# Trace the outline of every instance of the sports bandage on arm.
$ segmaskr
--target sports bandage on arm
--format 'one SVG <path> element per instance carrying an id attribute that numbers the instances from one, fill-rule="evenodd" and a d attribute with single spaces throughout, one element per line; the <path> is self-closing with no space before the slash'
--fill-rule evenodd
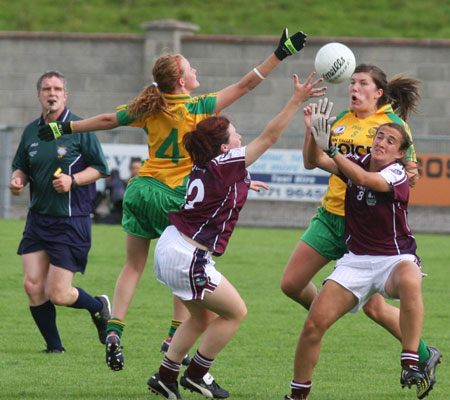
<path id="1" fill-rule="evenodd" d="M 253 70 L 258 77 L 262 80 L 266 79 L 265 78 L 256 67 L 254 68 L 253 69 Z"/>

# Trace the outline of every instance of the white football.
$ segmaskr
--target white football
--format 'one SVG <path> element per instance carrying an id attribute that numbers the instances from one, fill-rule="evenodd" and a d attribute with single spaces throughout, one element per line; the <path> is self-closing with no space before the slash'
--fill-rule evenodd
<path id="1" fill-rule="evenodd" d="M 346 81 L 348 81 L 353 73 L 356 66 L 356 62 L 355 57 L 351 49 L 342 43 L 335 42 L 331 42 L 320 48 L 316 55 L 314 64 L 316 72 L 319 76 L 324 78 L 327 82 L 334 83 L 340 83 Z"/>

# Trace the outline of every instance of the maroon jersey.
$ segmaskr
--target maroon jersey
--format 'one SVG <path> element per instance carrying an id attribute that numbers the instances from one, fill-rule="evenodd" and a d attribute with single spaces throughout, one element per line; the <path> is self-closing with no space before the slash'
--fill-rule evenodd
<path id="1" fill-rule="evenodd" d="M 409 196 L 409 181 L 404 166 L 394 161 L 377 172 L 392 186 L 393 192 L 377 192 L 356 184 L 343 177 L 347 182 L 345 201 L 346 231 L 347 248 L 356 255 L 382 255 L 415 254 L 416 244 L 415 239 L 411 232 L 407 222 L 407 208 Z M 371 155 L 361 156 L 347 156 L 351 160 L 368 171 Z"/>
<path id="2" fill-rule="evenodd" d="M 187 189 L 185 202 L 181 210 L 177 212 L 169 212 L 168 216 L 172 224 L 176 226 L 178 230 L 199 243 L 213 250 L 215 255 L 223 254 L 238 218 L 239 213 L 247 198 L 250 181 L 250 177 L 245 167 L 245 147 L 240 147 L 216 157 L 202 167 L 195 165 L 192 169 Z"/>

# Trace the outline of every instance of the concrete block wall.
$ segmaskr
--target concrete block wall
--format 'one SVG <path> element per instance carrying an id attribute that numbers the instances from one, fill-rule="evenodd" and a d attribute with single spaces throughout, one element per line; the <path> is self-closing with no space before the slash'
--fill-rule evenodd
<path id="1" fill-rule="evenodd" d="M 201 86 L 194 94 L 216 91 L 238 81 L 243 75 L 270 55 L 277 45 L 279 37 L 249 37 L 218 35 L 195 35 L 196 26 L 173 20 L 162 20 L 143 24 L 143 35 L 5 32 L 0 33 L 0 125 L 14 126 L 12 147 L 15 151 L 24 125 L 39 116 L 40 108 L 36 96 L 36 81 L 43 72 L 50 69 L 57 69 L 64 73 L 68 81 L 69 95 L 68 106 L 74 112 L 84 118 L 106 112 L 113 112 L 116 106 L 127 102 L 139 93 L 144 85 L 151 83 L 151 66 L 160 53 L 166 51 L 178 51 L 187 57 L 197 73 Z M 327 42 L 337 41 L 347 44 L 355 54 L 357 62 L 375 63 L 387 73 L 388 78 L 403 72 L 422 80 L 422 100 L 420 104 L 421 115 L 413 115 L 408 121 L 415 136 L 447 138 L 450 122 L 450 40 L 373 39 L 355 38 L 309 37 L 306 46 L 300 54 L 287 58 L 272 75 L 251 93 L 224 111 L 244 135 L 244 139 L 260 132 L 271 118 L 280 110 L 292 94 L 292 74 L 297 73 L 303 81 L 314 68 L 314 57 L 319 48 Z M 272 226 L 306 226 L 317 205 L 292 203 L 288 206 L 253 201 L 252 211 L 244 211 L 240 222 L 251 225 L 254 220 L 253 212 L 269 207 L 273 217 L 266 220 Z M 300 112 L 289 127 L 278 147 L 287 148 L 302 147 L 303 120 Z M 131 135 L 130 130 L 118 131 L 97 133 L 101 142 L 146 143 L 145 135 L 138 130 Z M 328 98 L 334 100 L 336 113 L 348 107 L 347 84 L 328 84 Z M 11 217 L 23 217 L 26 211 L 27 197 L 15 198 L 11 208 Z M 417 151 L 425 153 L 431 151 L 447 151 L 448 147 L 436 146 L 436 142 L 416 142 Z M 289 210 L 306 216 L 298 219 L 286 216 Z M 281 215 L 277 208 L 286 210 Z M 0 171 L 9 176 L 10 171 Z M 0 191 L 7 189 L 4 184 Z"/>
<path id="2" fill-rule="evenodd" d="M 86 35 L 70 34 L 0 33 L 0 50 L 2 54 L 0 62 L 0 124 L 23 126 L 39 116 L 40 106 L 37 100 L 36 83 L 40 75 L 47 70 L 55 69 L 60 71 L 67 77 L 69 94 L 68 106 L 78 115 L 85 117 L 115 110 L 116 105 L 127 102 L 137 94 L 144 84 L 143 61 L 142 49 L 144 40 L 142 36 L 124 35 Z"/>

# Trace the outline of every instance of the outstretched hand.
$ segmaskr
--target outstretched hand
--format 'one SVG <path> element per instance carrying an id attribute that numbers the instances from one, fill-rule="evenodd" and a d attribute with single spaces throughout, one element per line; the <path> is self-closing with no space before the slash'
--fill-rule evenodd
<path id="1" fill-rule="evenodd" d="M 320 97 L 324 96 L 327 89 L 327 87 L 318 87 L 316 86 L 323 82 L 323 78 L 320 78 L 314 81 L 313 80 L 316 74 L 315 72 L 312 72 L 303 84 L 300 81 L 297 74 L 294 74 L 294 94 L 298 99 L 300 103 L 302 103 L 309 99 L 313 97 Z"/>
<path id="2" fill-rule="evenodd" d="M 280 61 L 287 57 L 296 53 L 300 51 L 304 46 L 307 36 L 307 35 L 300 31 L 294 34 L 293 36 L 289 37 L 287 28 L 285 28 L 280 39 L 279 44 L 277 48 L 274 52 L 276 56 Z"/>

